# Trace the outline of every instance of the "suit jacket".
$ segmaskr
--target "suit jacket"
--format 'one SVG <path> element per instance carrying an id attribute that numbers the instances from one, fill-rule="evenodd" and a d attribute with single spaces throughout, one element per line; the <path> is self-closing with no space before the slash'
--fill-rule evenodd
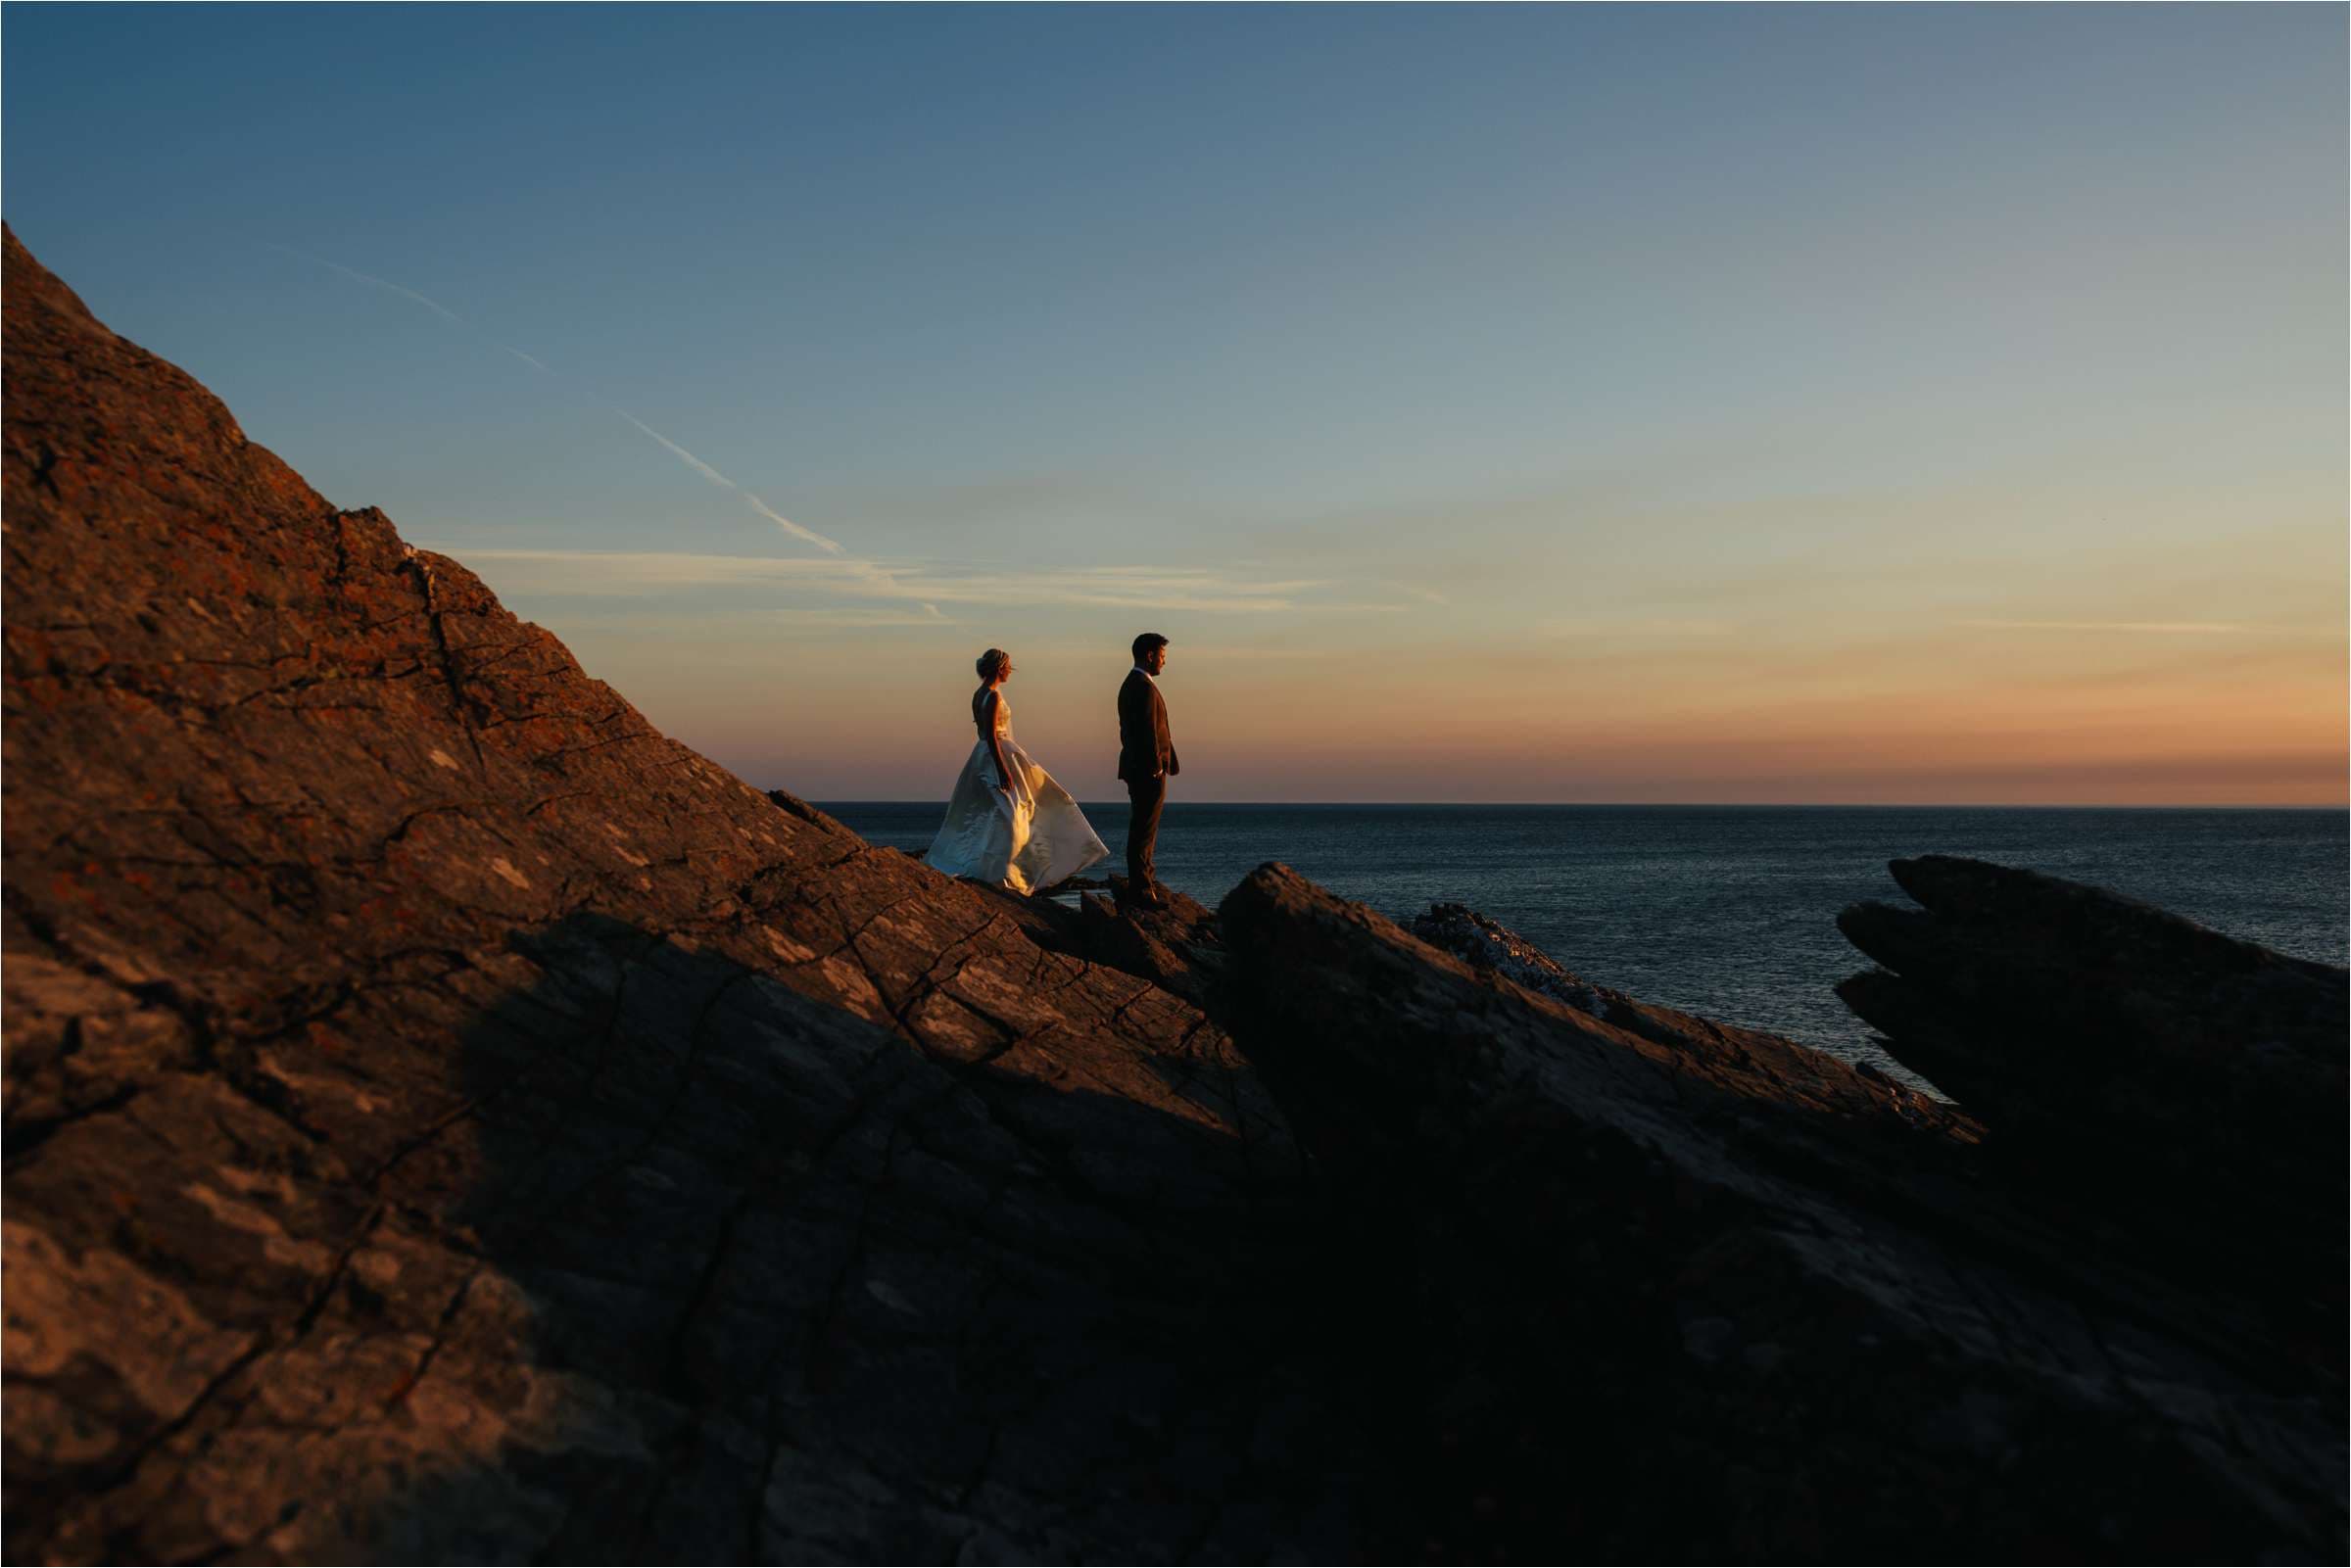
<path id="1" fill-rule="evenodd" d="M 1117 776 L 1124 781 L 1144 781 L 1161 774 L 1179 773 L 1179 763 L 1172 742 L 1166 704 L 1155 682 L 1139 669 L 1132 669 L 1117 694 L 1121 748 Z"/>

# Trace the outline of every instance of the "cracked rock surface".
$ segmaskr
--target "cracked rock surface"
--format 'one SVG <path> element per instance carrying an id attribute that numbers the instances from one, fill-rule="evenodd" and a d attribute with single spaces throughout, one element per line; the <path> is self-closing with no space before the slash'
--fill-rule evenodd
<path id="1" fill-rule="evenodd" d="M 10 235 L 6 242 L 6 1539 L 12 1560 L 1248 1557 L 1355 1550 L 1362 1468 L 1277 1305 L 1298 1300 L 1300 1154 L 1286 1122 L 1217 1024 L 1148 979 L 1037 945 L 1002 900 L 875 848 L 790 796 L 776 802 L 665 736 L 453 560 L 405 546 L 384 515 L 326 502 L 187 375 L 109 332 Z"/>
<path id="2" fill-rule="evenodd" d="M 2036 1065 L 1949 1022 L 1977 1002 L 1946 957 L 2033 909 L 1926 898 L 1943 930 L 1875 954 L 1974 1072 L 1955 1107 L 1792 1043 L 1596 988 L 1466 910 L 1415 936 L 1271 865 L 1210 911 L 1028 901 L 939 877 L 786 793 L 763 794 L 663 736 L 454 561 L 405 546 L 380 512 L 338 510 L 261 447 L 190 377 L 108 332 L 8 234 L 5 243 L 5 1551 L 16 1561 L 912 1561 L 2181 1557 L 2342 1560 L 2341 1307 L 2291 1303 L 2309 1271 L 2183 1266 L 2230 1214 L 2182 1200 L 2177 1248 L 2078 1170 L 2037 1155 Z M 2202 1018 L 2182 1061 L 2228 1050 L 2232 1016 L 2292 1023 L 2309 996 L 2266 980 Z M 2172 1073 L 2064 1087 L 2118 1145 Z M 2254 1105 L 2310 1069 L 2222 1072 Z"/>

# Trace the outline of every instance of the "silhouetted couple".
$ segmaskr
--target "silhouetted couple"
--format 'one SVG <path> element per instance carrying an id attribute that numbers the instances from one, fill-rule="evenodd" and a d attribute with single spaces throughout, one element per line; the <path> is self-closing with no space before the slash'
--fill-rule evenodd
<path id="1" fill-rule="evenodd" d="M 972 715 L 979 738 L 954 784 L 944 822 L 925 860 L 934 869 L 1024 892 L 1049 887 L 1108 858 L 1109 852 L 1073 797 L 1014 741 L 1003 689 L 1015 669 L 1008 652 L 991 647 L 976 661 L 981 685 L 972 696 Z M 1117 694 L 1120 746 L 1118 777 L 1126 784 L 1131 803 L 1127 844 L 1128 899 L 1146 907 L 1164 907 L 1167 899 L 1155 876 L 1155 845 L 1169 780 L 1180 771 L 1157 679 L 1167 663 L 1168 638 L 1147 632 L 1132 641 L 1133 665 Z"/>

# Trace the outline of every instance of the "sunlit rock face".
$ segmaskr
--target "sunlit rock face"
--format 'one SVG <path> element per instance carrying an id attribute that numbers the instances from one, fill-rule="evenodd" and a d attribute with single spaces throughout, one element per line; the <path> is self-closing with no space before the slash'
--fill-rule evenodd
<path id="1" fill-rule="evenodd" d="M 2111 1163 L 2050 1159 L 2048 1129 L 2084 1109 L 2109 1151 L 2183 1103 L 2177 1074 L 2048 1071 L 2061 1027 L 2013 1050 L 2015 1016 L 1977 1004 L 1968 967 L 2057 906 L 2000 912 L 1912 876 L 1939 926 L 1862 915 L 1850 928 L 1891 970 L 1853 992 L 1959 1105 L 1759 1032 L 1639 1003 L 1460 909 L 1407 930 L 1269 865 L 1210 911 L 1024 901 L 941 878 L 785 793 L 763 794 L 664 736 L 456 562 L 403 546 L 388 518 L 320 499 L 185 374 L 113 336 L 9 236 L 5 284 L 6 1547 L 11 1560 L 1143 1560 L 2342 1557 L 2342 1284 L 2259 1259 L 2292 1237 L 2233 1197 L 2125 1211 Z M 2229 1067 L 2232 1004 L 2102 974 L 2105 997 L 2161 994 L 2246 1112 L 2312 1126 L 2274 1102 L 2327 1069 L 2297 1034 L 2285 1071 Z M 2109 1062 L 2137 1009 L 2077 998 Z M 2279 1004 L 2299 1020 L 2340 971 Z"/>
<path id="2" fill-rule="evenodd" d="M 1294 1299 L 1295 1244 L 1269 1245 L 1296 1199 L 1301 1160 L 1282 1117 L 1199 1009 L 1136 976 L 1039 946 L 1006 903 L 876 849 L 788 796 L 783 807 L 662 735 L 456 562 L 405 546 L 380 512 L 338 510 L 260 446 L 189 376 L 110 333 L 10 235 L 6 250 L 7 1527 L 11 1558 L 1045 1557 L 1352 1551 L 1360 1471 L 1269 1302 Z"/>

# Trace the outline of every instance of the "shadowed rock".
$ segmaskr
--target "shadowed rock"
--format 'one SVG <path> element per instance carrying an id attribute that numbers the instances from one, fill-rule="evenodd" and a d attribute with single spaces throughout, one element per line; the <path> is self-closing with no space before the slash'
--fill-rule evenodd
<path id="1" fill-rule="evenodd" d="M 335 508 L 259 446 L 189 377 L 111 333 L 6 238 L 6 1544 L 17 1560 L 1220 1556 L 1356 1552 L 1366 1470 L 1298 1346 L 1300 1156 L 1285 1121 L 1216 1024 L 1155 984 L 1034 943 L 1000 901 L 866 843 L 788 794 L 771 799 L 663 736 L 455 561 L 404 545 L 381 513 Z"/>
<path id="2" fill-rule="evenodd" d="M 1889 1053 L 1944 1086 L 1993 1130 L 1998 1153 L 2067 1189 L 2103 1196 L 2111 1224 L 2143 1232 L 2152 1264 L 2189 1275 L 2215 1275 L 2276 1302 L 2282 1329 L 2308 1341 L 2311 1354 L 2340 1369 L 2345 1287 L 2346 1032 L 2351 1029 L 2351 979 L 2343 969 L 2286 957 L 2095 887 L 1973 860 L 1934 855 L 1891 863 L 1895 879 L 1921 908 L 1858 904 L 1840 915 L 1840 929 L 1882 968 L 1845 980 L 1838 993 L 1886 1037 Z"/>
<path id="3" fill-rule="evenodd" d="M 1490 972 L 1521 987 L 1658 1043 L 1697 1053 L 1738 1056 L 1758 1040 L 1780 1043 L 1778 1037 L 1645 1002 L 1611 988 L 1599 986 L 1570 972 L 1538 947 L 1500 923 L 1459 904 L 1439 903 L 1414 920 L 1410 928 L 1416 937 L 1483 972 Z M 1888 1089 L 1896 1105 L 1915 1100 L 1922 1109 L 1933 1105 L 1933 1098 L 1895 1080 L 1872 1064 L 1862 1062 L 1850 1064 L 1862 1076 Z"/>
<path id="4" fill-rule="evenodd" d="M 1490 971 L 1529 991 L 1568 1005 L 1600 1019 L 1609 1017 L 1609 997 L 1599 988 L 1563 968 L 1546 953 L 1496 921 L 1459 903 L 1439 903 L 1414 919 L 1409 927 L 1414 935 L 1482 971 Z"/>
<path id="5" fill-rule="evenodd" d="M 1885 1035 L 1897 1058 L 1934 1076 L 1996 1125 L 2075 1147 L 2105 1139 L 2094 1158 L 2135 1149 L 2138 1164 L 2175 1163 L 2198 1181 L 2299 1182 L 2341 1164 L 2351 978 L 2343 969 L 2286 957 L 2096 887 L 1959 857 L 1930 856 L 1890 863 L 1895 879 L 1921 908 L 1864 902 L 1840 915 L 1840 929 L 1883 969 L 1844 982 L 1839 994 Z"/>
<path id="6" fill-rule="evenodd" d="M 1677 1555 L 1730 1558 L 1935 1554 L 1958 1557 L 2339 1554 L 2341 1413 L 2292 1357 L 2241 1343 L 2249 1318 L 2225 1288 L 2200 1300 L 2097 1258 L 2094 1236 L 2050 1225 L 2035 1194 L 1987 1190 L 1973 1121 L 1959 1109 L 1905 1096 L 1825 1055 L 1745 1030 L 1682 1037 L 1622 1027 L 1435 951 L 1378 917 L 1270 865 L 1223 902 L 1234 1034 L 1389 1246 L 1389 1291 L 1415 1314 L 1401 1331 L 1434 1440 L 1433 1475 L 1448 1555 L 1517 1557 Z"/>

